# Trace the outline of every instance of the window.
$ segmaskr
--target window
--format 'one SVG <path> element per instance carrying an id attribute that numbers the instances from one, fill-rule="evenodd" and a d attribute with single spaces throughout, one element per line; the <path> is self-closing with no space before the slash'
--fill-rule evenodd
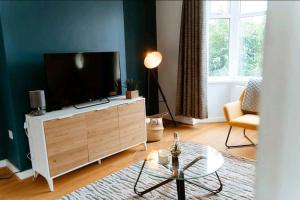
<path id="1" fill-rule="evenodd" d="M 228 75 L 229 55 L 229 27 L 230 29 L 229 20 L 227 19 L 211 19 L 209 22 L 209 70 L 210 76 Z"/>
<path id="2" fill-rule="evenodd" d="M 265 22 L 267 6 L 267 1 L 208 1 L 208 16 L 209 18 L 208 33 L 209 40 L 208 41 L 209 52 L 208 67 L 209 76 L 228 76 L 232 77 L 247 76 L 261 76 L 262 70 L 263 46 L 264 38 Z"/>

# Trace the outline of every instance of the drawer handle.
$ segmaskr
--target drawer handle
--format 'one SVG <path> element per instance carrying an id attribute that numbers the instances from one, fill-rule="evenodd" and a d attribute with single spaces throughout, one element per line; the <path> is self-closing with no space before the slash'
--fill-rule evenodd
<path id="1" fill-rule="evenodd" d="M 108 110 L 108 108 L 100 108 L 98 109 L 94 110 L 97 111 Z"/>
<path id="2" fill-rule="evenodd" d="M 57 119 L 61 120 L 60 119 L 68 118 L 73 116 L 73 114 L 69 114 L 71 115 L 66 115 L 58 117 Z"/>
<path id="3" fill-rule="evenodd" d="M 111 107 L 105 107 L 96 109 L 93 111 L 104 111 L 116 108 L 118 106 L 109 106 Z"/>
<path id="4" fill-rule="evenodd" d="M 124 104 L 128 105 L 135 104 L 137 102 L 133 101 L 135 102 L 128 102 Z"/>
<path id="5" fill-rule="evenodd" d="M 141 102 L 143 100 L 134 100 L 132 101 L 132 100 L 123 104 L 137 104 Z"/>

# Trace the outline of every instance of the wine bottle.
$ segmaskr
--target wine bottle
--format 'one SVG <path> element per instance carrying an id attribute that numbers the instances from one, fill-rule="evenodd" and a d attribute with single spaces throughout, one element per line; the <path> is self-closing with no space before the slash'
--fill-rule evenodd
<path id="1" fill-rule="evenodd" d="M 174 132 L 174 140 L 173 144 L 171 148 L 171 153 L 173 157 L 177 157 L 179 156 L 181 152 L 180 147 L 179 137 L 179 133 L 178 132 Z"/>

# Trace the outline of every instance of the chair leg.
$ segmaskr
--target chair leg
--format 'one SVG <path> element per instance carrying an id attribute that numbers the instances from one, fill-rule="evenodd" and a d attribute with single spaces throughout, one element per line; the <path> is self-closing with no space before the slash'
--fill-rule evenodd
<path id="1" fill-rule="evenodd" d="M 228 146 L 228 142 L 229 138 L 232 128 L 232 126 L 230 126 L 228 134 L 226 139 L 225 146 L 228 148 L 230 148 L 230 146 Z"/>
<path id="2" fill-rule="evenodd" d="M 245 138 L 254 146 L 256 146 L 256 145 L 246 134 L 246 129 L 244 129 L 243 133 Z"/>
<path id="3" fill-rule="evenodd" d="M 246 131 L 244 128 L 243 132 L 244 136 L 250 143 L 251 144 L 237 145 L 228 145 L 229 138 L 231 133 L 232 127 L 233 126 L 230 126 L 228 134 L 226 139 L 225 146 L 230 149 L 231 148 L 240 148 L 245 147 L 256 146 L 256 144 L 246 135 Z"/>

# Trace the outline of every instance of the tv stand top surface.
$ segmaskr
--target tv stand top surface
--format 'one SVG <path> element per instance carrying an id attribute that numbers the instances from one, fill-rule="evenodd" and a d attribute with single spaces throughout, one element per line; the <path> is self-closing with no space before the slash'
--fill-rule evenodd
<path id="1" fill-rule="evenodd" d="M 96 101 L 91 101 L 79 104 L 73 105 L 73 107 L 75 107 L 77 109 L 81 109 L 85 108 L 99 105 L 104 104 L 110 103 L 110 99 L 108 98 L 102 98 L 104 99 L 94 100 Z"/>
<path id="2" fill-rule="evenodd" d="M 144 98 L 143 97 L 139 97 L 134 99 L 126 99 L 125 96 L 116 96 L 118 97 L 113 97 L 107 98 L 111 101 L 110 102 L 103 104 L 92 106 L 87 107 L 79 109 L 77 109 L 73 106 L 72 106 L 58 110 L 45 113 L 45 115 L 37 116 L 33 116 L 28 114 L 27 113 L 26 118 L 31 118 L 37 120 L 46 121 L 54 119 L 61 119 L 73 116 L 74 115 L 92 111 L 106 109 L 110 107 L 124 104 L 128 104 L 133 103 L 140 100 L 144 100 Z"/>

